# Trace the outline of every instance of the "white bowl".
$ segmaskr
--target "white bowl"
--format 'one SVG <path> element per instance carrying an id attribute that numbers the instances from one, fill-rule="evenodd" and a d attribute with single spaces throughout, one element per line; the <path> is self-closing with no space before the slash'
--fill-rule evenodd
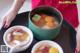
<path id="1" fill-rule="evenodd" d="M 19 48 L 14 48 L 13 51 L 16 52 L 22 51 L 28 48 L 31 44 L 33 40 L 33 35 L 32 31 L 28 28 L 24 26 L 21 26 L 17 25 L 19 26 L 14 26 L 8 29 L 4 34 L 3 38 L 4 42 L 6 45 L 7 46 L 11 49 L 14 47 L 10 45 L 9 45 L 6 40 L 6 38 L 5 38 L 7 34 L 16 28 L 18 28 L 22 29 L 28 33 L 29 35 L 29 36 L 28 40 L 27 40 L 25 45 L 23 47 Z"/>
<path id="2" fill-rule="evenodd" d="M 34 45 L 32 49 L 31 53 L 35 53 L 35 50 L 40 47 L 40 46 L 44 44 L 48 44 L 52 46 L 53 47 L 57 48 L 59 51 L 59 53 L 63 53 L 63 50 L 60 45 L 53 41 L 48 40 L 44 40 L 42 41 L 41 41 Z"/>

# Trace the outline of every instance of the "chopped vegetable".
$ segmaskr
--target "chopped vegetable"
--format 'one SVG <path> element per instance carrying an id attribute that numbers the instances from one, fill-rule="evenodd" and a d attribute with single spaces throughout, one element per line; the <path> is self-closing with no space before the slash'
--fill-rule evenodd
<path id="1" fill-rule="evenodd" d="M 52 16 L 46 16 L 45 19 L 46 22 L 53 22 L 54 20 Z"/>
<path id="2" fill-rule="evenodd" d="M 57 48 L 53 48 L 53 47 L 49 49 L 49 53 L 59 53 L 58 49 Z"/>
<path id="3" fill-rule="evenodd" d="M 34 21 L 39 21 L 41 17 L 40 15 L 36 14 L 35 14 L 32 19 Z"/>
<path id="4" fill-rule="evenodd" d="M 55 18 L 54 16 L 50 16 L 45 14 L 35 14 L 32 18 L 33 23 L 37 26 L 44 29 L 51 29 L 56 27 L 57 25 L 58 27 L 58 22 Z"/>

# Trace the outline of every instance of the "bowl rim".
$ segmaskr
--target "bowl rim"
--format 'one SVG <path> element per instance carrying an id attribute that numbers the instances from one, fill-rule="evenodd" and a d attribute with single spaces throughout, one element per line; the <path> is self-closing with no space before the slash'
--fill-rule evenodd
<path id="1" fill-rule="evenodd" d="M 10 29 L 11 30 L 13 28 L 17 27 L 21 27 L 25 28 L 26 31 L 27 29 L 30 36 L 30 40 L 27 40 L 30 42 L 28 44 L 24 44 L 26 45 L 21 48 L 18 48 L 19 52 L 21 50 L 27 49 L 31 44 L 33 40 L 33 35 L 32 31 L 28 28 L 24 26 L 20 25 L 15 25 L 17 26 L 13 26 L 6 30 L 3 37 L 3 40 L 6 46 L 10 47 L 8 48 L 14 48 L 8 44 L 5 38 L 7 33 L 7 31 L 8 33 Z"/>
<path id="2" fill-rule="evenodd" d="M 43 5 L 41 6 L 39 6 L 35 8 L 31 11 L 30 11 L 28 16 L 29 20 L 33 25 L 34 26 L 39 29 L 44 29 L 42 28 L 41 28 L 35 25 L 31 20 L 30 15 L 32 12 L 34 10 L 38 8 L 46 7 L 51 8 L 55 10 L 60 14 L 61 18 L 61 20 L 58 26 L 54 28 L 49 29 L 45 29 L 43 30 L 48 30 L 55 29 L 61 26 L 62 22 L 63 22 L 63 18 L 62 14 L 57 8 L 49 6 Z"/>
<path id="3" fill-rule="evenodd" d="M 62 48 L 59 44 L 54 41 L 48 40 L 45 40 L 41 41 L 35 44 L 32 49 L 31 52 L 32 53 L 34 53 L 36 49 L 34 48 L 38 48 L 40 45 L 41 44 L 46 43 L 44 42 L 49 43 L 56 44 L 56 45 L 61 52 L 59 53 L 64 53 Z"/>

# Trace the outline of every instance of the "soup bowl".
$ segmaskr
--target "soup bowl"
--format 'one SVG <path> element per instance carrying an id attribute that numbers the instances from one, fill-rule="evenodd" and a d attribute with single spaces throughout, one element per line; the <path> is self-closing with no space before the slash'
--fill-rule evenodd
<path id="1" fill-rule="evenodd" d="M 33 32 L 35 34 L 34 37 L 39 40 L 52 40 L 57 37 L 60 31 L 61 26 L 63 21 L 63 17 L 60 11 L 57 9 L 53 7 L 47 6 L 40 6 L 32 10 L 29 14 L 29 25 L 28 26 Z M 50 16 L 54 16 L 58 23 L 59 23 L 58 26 L 54 27 L 56 28 L 48 29 L 44 29 L 37 26 L 33 23 L 32 18 L 35 14 L 45 14 Z"/>
<path id="2" fill-rule="evenodd" d="M 8 46 L 10 48 L 10 52 L 19 52 L 19 51 L 22 51 L 26 49 L 30 46 L 33 40 L 33 34 L 32 31 L 28 28 L 24 26 L 20 26 L 21 25 L 14 26 L 10 28 L 8 30 L 6 30 L 6 32 L 4 33 L 3 40 L 4 40 L 4 42 L 6 44 L 6 46 Z M 13 44 L 9 44 L 9 40 L 11 41 L 10 39 L 11 38 L 12 31 L 14 31 L 14 29 L 19 29 L 22 30 L 28 33 L 28 36 L 27 36 L 26 40 L 23 40 L 22 42 L 18 42 L 18 41 L 16 41 L 17 43 L 16 43 L 17 45 L 13 46 Z M 16 39 L 19 39 L 18 36 L 20 33 L 18 32 L 17 35 L 14 36 L 17 36 Z M 9 33 L 10 35 L 8 35 Z M 22 32 L 21 32 L 22 33 Z M 10 34 L 11 33 L 11 34 Z M 13 40 L 14 41 L 14 40 Z M 17 43 L 18 43 L 18 44 Z"/>
<path id="3" fill-rule="evenodd" d="M 31 53 L 37 53 L 40 52 L 40 51 L 37 50 L 37 49 L 40 49 L 41 51 L 44 51 L 44 53 L 48 53 L 49 52 L 49 53 L 64 53 L 62 47 L 59 44 L 53 41 L 50 41 L 50 40 L 44 40 L 37 43 L 33 47 Z M 47 47 L 44 47 L 45 45 L 50 45 L 53 49 L 49 49 L 49 51 L 47 51 Z M 42 47 L 41 45 L 43 45 Z M 49 47 L 49 46 L 48 46 Z M 52 50 L 52 51 L 51 51 Z M 47 51 L 47 52 L 46 51 Z"/>

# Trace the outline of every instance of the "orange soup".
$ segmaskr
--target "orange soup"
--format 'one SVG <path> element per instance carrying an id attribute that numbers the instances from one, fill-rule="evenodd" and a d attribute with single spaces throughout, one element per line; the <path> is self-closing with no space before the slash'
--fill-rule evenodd
<path id="1" fill-rule="evenodd" d="M 28 33 L 21 29 L 15 29 L 7 34 L 7 38 L 6 38 L 8 43 L 13 46 L 17 45 L 26 40 L 27 40 L 28 36 Z"/>
<path id="2" fill-rule="evenodd" d="M 58 26 L 58 22 L 55 18 L 55 17 L 44 14 L 35 14 L 32 18 L 33 23 L 37 26 L 41 28 L 47 29 L 56 28 L 54 27 Z"/>
<path id="3" fill-rule="evenodd" d="M 35 53 L 59 53 L 58 49 L 54 47 L 52 47 L 49 45 L 41 45 L 40 47 L 36 49 Z"/>

